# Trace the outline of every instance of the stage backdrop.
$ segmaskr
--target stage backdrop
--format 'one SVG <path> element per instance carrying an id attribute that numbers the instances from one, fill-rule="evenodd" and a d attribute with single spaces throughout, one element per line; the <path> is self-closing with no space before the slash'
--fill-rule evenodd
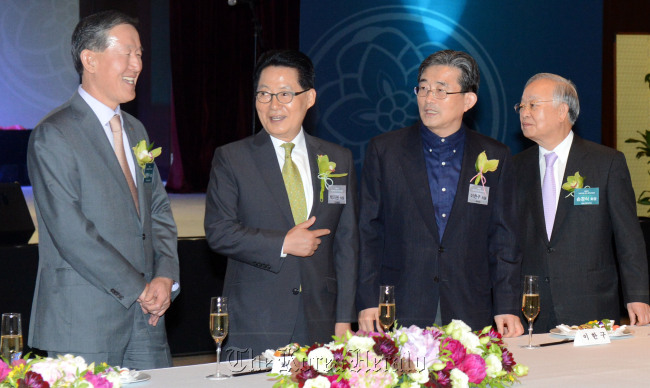
<path id="1" fill-rule="evenodd" d="M 403 1 L 369 0 L 344 1 L 301 0 L 300 48 L 312 58 L 316 68 L 317 104 L 309 119 L 316 135 L 352 149 L 360 169 L 368 139 L 385 132 L 413 124 L 419 118 L 413 88 L 417 83 L 418 66 L 429 54 L 442 49 L 464 50 L 474 57 L 480 66 L 481 78 L 478 103 L 465 117 L 467 123 L 480 132 L 506 143 L 515 154 L 531 144 L 520 135 L 519 119 L 512 106 L 520 100 L 524 84 L 529 77 L 538 72 L 553 72 L 564 76 L 576 82 L 581 102 L 581 113 L 576 126 L 578 135 L 597 142 L 601 140 L 602 0 L 528 2 L 515 0 L 466 0 Z"/>

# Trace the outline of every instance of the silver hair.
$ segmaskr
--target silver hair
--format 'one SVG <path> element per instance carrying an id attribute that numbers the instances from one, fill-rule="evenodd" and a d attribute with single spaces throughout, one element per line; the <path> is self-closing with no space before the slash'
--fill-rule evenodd
<path id="1" fill-rule="evenodd" d="M 557 82 L 553 92 L 554 106 L 558 106 L 558 104 L 563 102 L 567 104 L 569 109 L 568 112 L 571 125 L 575 124 L 580 112 L 579 98 L 575 84 L 571 81 L 561 76 L 550 73 L 538 73 L 531 77 L 527 82 L 525 86 L 526 87 L 534 81 L 542 79 L 548 79 Z"/>

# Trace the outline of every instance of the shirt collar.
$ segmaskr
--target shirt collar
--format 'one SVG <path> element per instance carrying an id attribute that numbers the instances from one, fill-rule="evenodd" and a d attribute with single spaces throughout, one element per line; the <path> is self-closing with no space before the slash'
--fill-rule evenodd
<path id="1" fill-rule="evenodd" d="M 294 149 L 306 149 L 306 142 L 304 132 L 302 126 L 298 134 L 294 139 L 289 142 L 293 143 L 295 145 Z M 289 143 L 282 140 L 278 139 L 271 135 L 270 136 L 271 140 L 275 149 L 280 148 L 283 144 L 287 143 Z"/>
<path id="2" fill-rule="evenodd" d="M 83 89 L 82 85 L 79 85 L 78 90 L 79 94 L 90 107 L 97 117 L 103 126 L 107 125 L 114 115 L 120 115 L 120 119 L 122 120 L 122 127 L 124 127 L 123 121 L 121 115 L 121 110 L 119 104 L 115 111 L 113 110 L 98 100 Z"/>
<path id="3" fill-rule="evenodd" d="M 540 161 L 544 159 L 547 153 L 553 152 L 557 155 L 559 160 L 565 165 L 567 162 L 574 135 L 573 131 L 571 130 L 564 140 L 559 144 L 552 150 L 548 150 L 541 146 L 539 146 L 539 155 Z"/>
<path id="4" fill-rule="evenodd" d="M 458 131 L 446 137 L 441 137 L 430 130 L 421 122 L 420 128 L 420 132 L 424 142 L 427 146 L 432 148 L 447 147 L 457 147 L 462 144 L 465 138 L 465 128 L 462 124 Z"/>

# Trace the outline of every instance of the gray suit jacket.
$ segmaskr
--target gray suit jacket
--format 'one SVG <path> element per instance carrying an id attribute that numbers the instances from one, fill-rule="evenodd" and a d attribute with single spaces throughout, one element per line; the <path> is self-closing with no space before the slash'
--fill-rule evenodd
<path id="1" fill-rule="evenodd" d="M 305 318 L 311 341 L 328 342 L 334 333 L 335 322 L 352 322 L 356 320 L 354 297 L 356 286 L 358 239 L 357 220 L 356 178 L 350 150 L 305 134 L 313 183 L 314 199 L 310 216 L 317 217 L 311 230 L 325 228 L 331 230 L 331 234 L 321 237 L 322 242 L 313 256 L 304 258 L 291 256 L 281 257 L 283 242 L 287 232 L 294 226 L 290 205 L 275 152 L 270 137 L 264 130 L 256 135 L 218 148 L 215 152 L 207 194 L 205 223 L 206 237 L 212 249 L 229 257 L 223 294 L 229 298 L 230 332 L 226 341 L 226 346 L 244 349 L 251 348 L 254 355 L 289 343 L 298 316 L 299 306 L 299 290 L 301 286 Z M 348 173 L 346 177 L 333 178 L 334 184 L 347 186 L 347 204 L 328 204 L 326 194 L 322 203 L 319 199 L 320 188 L 316 156 L 327 154 L 330 160 L 337 163 L 336 173 Z"/>
<path id="2" fill-rule="evenodd" d="M 136 300 L 148 282 L 155 277 L 164 276 L 178 281 L 177 233 L 168 198 L 156 168 L 152 182 L 145 183 L 138 165 L 136 175 L 141 213 L 139 218 L 125 179 L 114 152 L 97 117 L 80 95 L 76 93 L 71 99 L 51 113 L 38 124 L 31 135 L 28 148 L 28 169 L 33 188 L 39 231 L 39 266 L 31 316 L 29 346 L 46 350 L 91 353 L 104 352 L 123 347 L 130 335 L 134 313 L 142 313 Z M 131 146 L 143 139 L 149 140 L 143 125 L 129 114 L 122 111 L 125 129 Z M 156 328 L 149 326 L 153 336 L 164 339 L 164 323 Z"/>
<path id="3" fill-rule="evenodd" d="M 574 325 L 597 319 L 619 319 L 620 313 L 618 288 L 619 273 L 625 302 L 648 302 L 648 270 L 645 245 L 636 212 L 635 197 L 624 155 L 616 150 L 574 136 L 563 179 L 578 172 L 584 177 L 584 185 L 599 189 L 599 205 L 574 205 L 574 196 L 567 197 L 568 191 L 561 190 L 550 242 L 547 236 L 543 210 L 539 164 L 539 146 L 533 146 L 514 157 L 518 183 L 519 213 L 522 220 L 521 236 L 523 253 L 522 275 L 539 275 L 541 311 L 534 325 L 535 332 L 546 332 L 560 323 Z"/>

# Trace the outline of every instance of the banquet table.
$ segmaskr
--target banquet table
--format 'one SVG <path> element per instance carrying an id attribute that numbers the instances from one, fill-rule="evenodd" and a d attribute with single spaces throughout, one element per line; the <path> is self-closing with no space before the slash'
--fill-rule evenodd
<path id="1" fill-rule="evenodd" d="M 513 354 L 516 362 L 529 366 L 529 374 L 521 379 L 515 386 L 528 388 L 561 386 L 562 387 L 629 387 L 648 386 L 650 379 L 650 326 L 630 327 L 633 335 L 611 340 L 610 344 L 576 347 L 569 343 L 535 349 L 527 349 L 519 347 L 528 343 L 528 336 L 505 339 L 508 348 Z M 274 381 L 264 373 L 243 375 L 220 381 L 208 381 L 205 376 L 214 372 L 216 365 L 212 363 L 180 367 L 143 371 L 152 376 L 149 381 L 131 384 L 125 387 L 140 388 L 150 387 L 161 388 L 169 388 L 190 387 L 194 388 L 225 387 L 272 387 Z M 564 339 L 550 334 L 535 334 L 532 341 L 537 344 L 558 341 Z M 252 367 L 250 360 L 238 365 L 234 369 L 246 371 Z"/>

